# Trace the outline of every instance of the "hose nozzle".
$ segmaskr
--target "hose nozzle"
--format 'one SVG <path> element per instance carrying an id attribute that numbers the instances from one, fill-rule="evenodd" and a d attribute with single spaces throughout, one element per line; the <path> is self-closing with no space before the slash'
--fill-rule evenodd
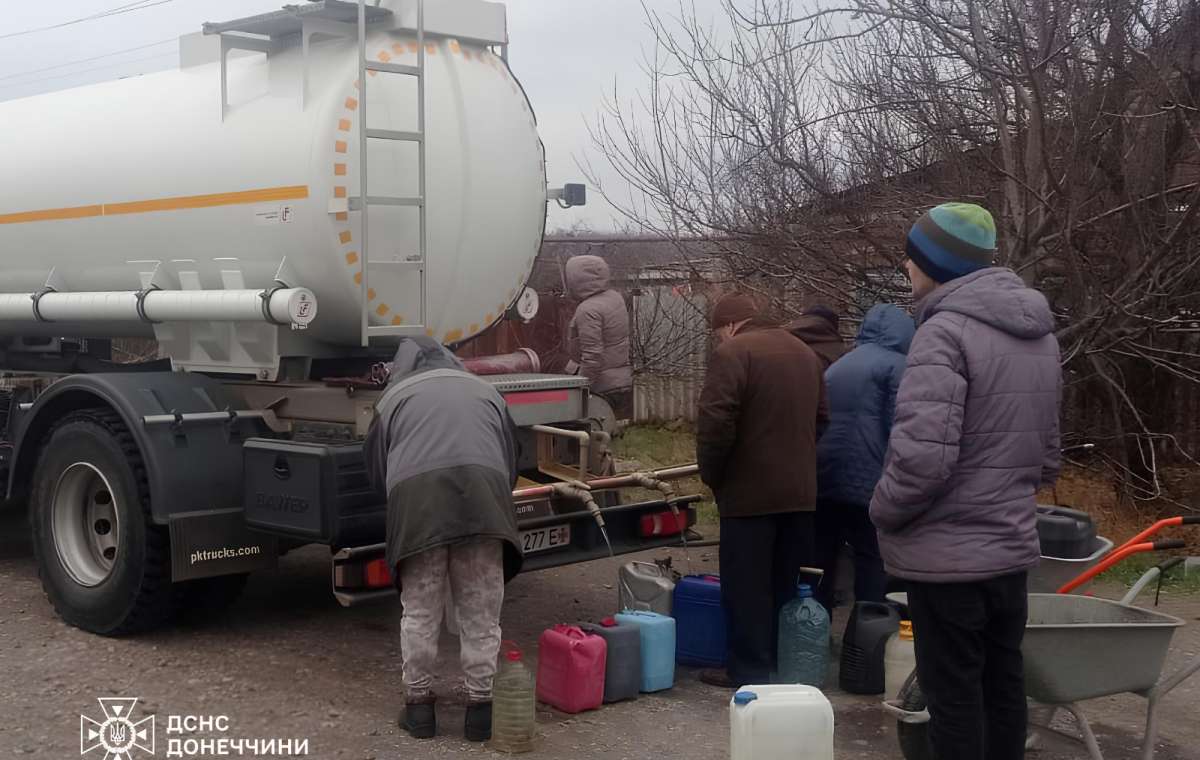
<path id="1" fill-rule="evenodd" d="M 571 481 L 559 482 L 552 485 L 554 495 L 564 498 L 574 499 L 582 503 L 602 530 L 606 527 L 603 514 L 593 498 L 590 486 L 582 481 L 572 480 Z"/>

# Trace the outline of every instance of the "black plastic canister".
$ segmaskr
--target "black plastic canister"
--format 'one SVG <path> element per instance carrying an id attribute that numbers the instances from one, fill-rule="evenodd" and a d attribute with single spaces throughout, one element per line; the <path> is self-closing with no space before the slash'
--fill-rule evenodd
<path id="1" fill-rule="evenodd" d="M 1037 527 L 1041 548 L 1041 556 L 1065 559 L 1083 559 L 1095 552 L 1097 531 L 1093 520 L 1087 513 L 1062 507 L 1038 505 L 1037 510 Z"/>
<path id="2" fill-rule="evenodd" d="M 851 612 L 843 637 L 839 676 L 841 689 L 849 693 L 870 695 L 883 693 L 885 688 L 884 667 L 885 650 L 888 639 L 899 630 L 900 614 L 891 604 L 872 602 L 856 602 Z"/>
<path id="3" fill-rule="evenodd" d="M 603 702 L 609 703 L 637 697 L 642 686 L 641 637 L 640 629 L 636 625 L 621 624 L 611 617 L 606 619 L 600 624 L 583 623 L 578 626 L 586 632 L 603 637 L 607 645 L 607 654 Z"/>

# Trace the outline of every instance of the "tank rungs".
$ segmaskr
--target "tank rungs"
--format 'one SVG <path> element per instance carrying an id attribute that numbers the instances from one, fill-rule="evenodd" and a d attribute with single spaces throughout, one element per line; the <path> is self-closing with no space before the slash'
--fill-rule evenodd
<path id="1" fill-rule="evenodd" d="M 419 77 L 423 74 L 418 66 L 367 61 L 364 67 L 369 71 L 374 71 L 413 76 Z"/>
<path id="2" fill-rule="evenodd" d="M 383 129 L 370 128 L 366 130 L 366 136 L 371 139 L 380 139 L 397 141 L 420 142 L 424 140 L 423 134 L 415 131 L 403 131 Z"/>
<path id="3" fill-rule="evenodd" d="M 420 207 L 424 205 L 424 199 L 419 196 L 367 196 L 367 205 L 381 206 Z M 348 208 L 353 211 L 361 210 L 363 205 L 361 197 L 354 197 L 349 199 Z"/>
<path id="4" fill-rule="evenodd" d="M 426 263 L 422 260 L 401 260 L 397 261 L 387 260 L 374 260 L 367 263 L 371 267 L 391 267 L 403 269 L 411 269 L 420 270 L 424 269 Z"/>

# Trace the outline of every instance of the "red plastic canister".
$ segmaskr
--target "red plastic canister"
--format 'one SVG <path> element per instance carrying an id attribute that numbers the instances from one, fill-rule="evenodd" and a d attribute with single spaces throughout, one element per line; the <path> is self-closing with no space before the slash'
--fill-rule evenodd
<path id="1" fill-rule="evenodd" d="M 537 699 L 567 713 L 576 713 L 601 707 L 603 699 L 608 646 L 602 637 L 584 632 L 579 627 L 560 624 L 543 632 L 539 640 L 537 679 Z"/>

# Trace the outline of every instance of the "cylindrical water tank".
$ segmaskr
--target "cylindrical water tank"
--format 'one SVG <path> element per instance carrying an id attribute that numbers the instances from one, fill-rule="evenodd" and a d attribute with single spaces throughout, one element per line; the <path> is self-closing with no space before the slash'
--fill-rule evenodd
<path id="1" fill-rule="evenodd" d="M 37 292 L 52 272 L 59 292 L 139 290 L 156 263 L 168 287 L 241 290 L 270 288 L 285 257 L 289 285 L 314 291 L 320 309 L 307 334 L 320 341 L 347 346 L 360 342 L 361 307 L 359 277 L 362 258 L 358 211 L 344 211 L 346 200 L 359 196 L 359 120 L 365 95 L 369 128 L 410 132 L 417 128 L 417 81 L 406 75 L 381 72 L 367 79 L 365 91 L 358 80 L 357 41 L 347 38 L 316 39 L 308 51 L 307 78 L 300 44 L 263 55 L 231 55 L 227 81 L 230 107 L 223 114 L 218 57 L 203 65 L 0 103 L 0 293 Z M 500 318 L 527 281 L 544 231 L 546 194 L 544 155 L 528 101 L 503 60 L 484 47 L 440 35 L 426 40 L 427 314 L 420 315 L 419 270 L 408 264 L 419 256 L 417 208 L 372 206 L 369 212 L 370 260 L 369 280 L 368 317 L 374 325 L 421 324 L 445 343 L 464 340 Z M 369 140 L 369 196 L 417 196 L 417 143 Z M 0 334 L 153 335 L 148 322 L 32 324 L 0 321 Z M 372 32 L 367 47 L 370 59 L 415 66 L 417 45 L 412 31 Z"/>

